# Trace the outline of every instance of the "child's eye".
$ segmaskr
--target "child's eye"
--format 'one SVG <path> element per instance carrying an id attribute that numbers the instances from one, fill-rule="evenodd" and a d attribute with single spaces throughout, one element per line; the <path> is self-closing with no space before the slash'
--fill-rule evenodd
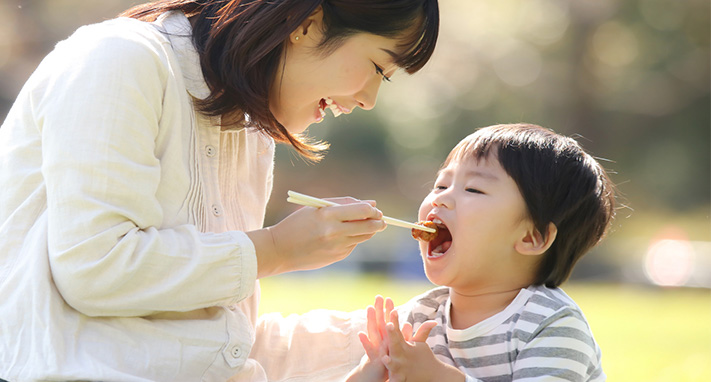
<path id="1" fill-rule="evenodd" d="M 443 185 L 435 185 L 434 190 L 446 190 L 447 188 L 447 186 Z"/>
<path id="2" fill-rule="evenodd" d="M 377 74 L 383 77 L 383 81 L 391 82 L 391 81 L 390 77 L 389 77 L 384 74 L 384 70 L 376 64 L 374 64 L 376 71 Z"/>
<path id="3" fill-rule="evenodd" d="M 483 192 L 477 189 L 473 188 L 466 188 L 465 191 L 471 193 L 483 194 Z"/>

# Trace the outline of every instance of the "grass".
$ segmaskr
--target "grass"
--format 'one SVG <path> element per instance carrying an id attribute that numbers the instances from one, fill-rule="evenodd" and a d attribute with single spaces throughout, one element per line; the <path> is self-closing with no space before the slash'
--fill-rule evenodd
<path id="1" fill-rule="evenodd" d="M 608 284 L 582 284 L 570 283 L 563 288 L 581 306 L 593 329 L 594 334 L 603 351 L 603 365 L 609 381 L 667 381 L 684 382 L 711 381 L 711 291 L 704 289 L 667 289 L 637 286 Z M 390 280 L 381 276 L 360 276 L 314 273 L 279 276 L 262 280 L 262 293 L 261 312 L 301 313 L 318 308 L 348 311 L 364 308 L 371 303 L 376 293 L 391 297 L 397 305 L 406 302 L 413 296 L 432 288 L 431 284 L 421 281 Z"/>

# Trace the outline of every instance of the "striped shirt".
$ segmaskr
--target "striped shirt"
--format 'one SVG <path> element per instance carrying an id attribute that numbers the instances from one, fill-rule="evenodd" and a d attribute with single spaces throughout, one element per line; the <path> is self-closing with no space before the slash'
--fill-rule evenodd
<path id="1" fill-rule="evenodd" d="M 427 343 L 440 361 L 456 367 L 467 375 L 467 381 L 483 381 L 488 382 L 553 380 L 560 381 L 602 381 L 606 379 L 601 363 L 601 353 L 583 313 L 571 298 L 560 289 L 553 289 L 542 286 L 531 286 L 522 290 L 506 309 L 471 327 L 461 330 L 453 329 L 449 323 L 451 302 L 448 287 L 439 287 L 414 298 L 405 305 L 398 309 L 401 316 L 406 317 L 415 330 L 425 321 L 434 320 L 438 324 L 430 333 Z"/>

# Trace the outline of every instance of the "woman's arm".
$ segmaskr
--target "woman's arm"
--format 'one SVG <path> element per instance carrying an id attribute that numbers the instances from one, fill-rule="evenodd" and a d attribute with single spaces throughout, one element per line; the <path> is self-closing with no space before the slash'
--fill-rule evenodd
<path id="1" fill-rule="evenodd" d="M 169 67 L 160 43 L 129 32 L 120 37 L 98 28 L 90 28 L 76 33 L 82 35 L 59 44 L 56 51 L 40 67 L 32 95 L 34 111 L 42 138 L 43 176 L 46 182 L 48 205 L 49 255 L 53 279 L 68 304 L 83 313 L 96 316 L 139 316 L 161 311 L 184 311 L 237 301 L 251 294 L 256 276 L 256 258 L 252 243 L 244 233 L 203 233 L 190 224 L 164 228 L 163 209 L 156 193 L 165 165 L 157 156 L 155 144 L 163 109 Z"/>

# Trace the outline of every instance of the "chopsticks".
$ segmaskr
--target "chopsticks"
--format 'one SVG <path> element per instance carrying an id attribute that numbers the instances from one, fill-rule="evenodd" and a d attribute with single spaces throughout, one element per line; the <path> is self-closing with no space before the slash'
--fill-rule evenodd
<path id="1" fill-rule="evenodd" d="M 335 206 L 339 204 L 293 191 L 288 191 L 288 195 L 287 202 L 317 208 L 329 206 Z M 428 232 L 434 233 L 435 229 L 428 227 L 405 221 L 386 216 L 382 216 L 382 220 L 389 225 L 397 226 L 405 228 L 409 228 L 421 230 Z"/>

